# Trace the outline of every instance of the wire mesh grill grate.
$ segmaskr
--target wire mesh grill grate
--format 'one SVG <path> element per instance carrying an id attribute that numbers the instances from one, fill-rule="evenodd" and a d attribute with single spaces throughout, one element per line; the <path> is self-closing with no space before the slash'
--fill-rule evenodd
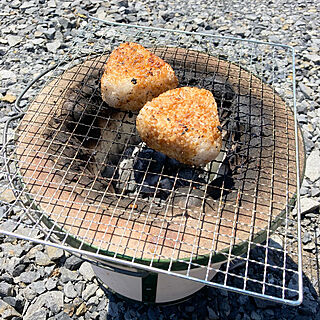
<path id="1" fill-rule="evenodd" d="M 300 156 L 303 160 L 301 137 L 297 133 L 294 115 L 294 68 L 293 53 L 290 47 L 236 39 L 96 22 L 89 20 L 87 27 L 96 32 L 97 39 L 73 46 L 58 65 L 46 75 L 42 88 L 30 106 L 7 123 L 3 142 L 1 194 L 13 192 L 16 199 L 4 200 L 5 209 L 0 226 L 0 232 L 66 248 L 98 260 L 177 276 L 210 285 L 296 305 L 301 300 L 301 265 L 299 222 L 290 216 L 299 182 L 296 141 L 300 144 Z M 99 83 L 104 64 L 113 48 L 125 41 L 137 41 L 171 64 L 179 80 L 180 86 L 195 86 L 211 90 L 216 98 L 223 131 L 223 148 L 218 158 L 203 168 L 193 168 L 182 165 L 148 148 L 140 140 L 135 128 L 135 113 L 109 109 L 101 100 Z M 288 284 L 291 274 L 296 274 L 300 279 L 294 287 Z M 202 270 L 196 278 L 191 272 L 195 267 Z M 281 245 L 274 240 L 281 239 Z"/>

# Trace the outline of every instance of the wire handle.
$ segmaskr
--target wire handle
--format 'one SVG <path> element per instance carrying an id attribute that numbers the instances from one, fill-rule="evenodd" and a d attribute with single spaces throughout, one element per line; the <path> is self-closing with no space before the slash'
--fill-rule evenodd
<path id="1" fill-rule="evenodd" d="M 15 110 L 19 113 L 24 113 L 23 109 L 20 107 L 20 103 L 22 98 L 25 94 L 33 85 L 36 82 L 42 77 L 46 74 L 52 70 L 56 67 L 56 64 L 52 65 L 52 66 L 41 73 L 35 78 L 30 82 L 28 84 L 21 94 L 19 96 L 15 102 L 14 107 Z"/>

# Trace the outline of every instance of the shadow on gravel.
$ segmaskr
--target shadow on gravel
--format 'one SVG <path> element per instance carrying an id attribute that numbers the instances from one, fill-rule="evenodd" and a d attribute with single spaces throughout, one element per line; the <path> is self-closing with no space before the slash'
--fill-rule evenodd
<path id="1" fill-rule="evenodd" d="M 107 291 L 109 302 L 106 318 L 100 318 L 105 320 L 120 319 L 128 320 L 133 319 L 145 320 L 172 319 L 207 319 L 211 320 L 218 319 L 247 320 L 278 319 L 282 320 L 299 319 L 320 319 L 319 314 L 320 308 L 319 297 L 312 283 L 315 283 L 304 274 L 303 280 L 304 290 L 304 301 L 299 307 L 295 307 L 256 298 L 210 287 L 206 287 L 195 294 L 188 300 L 176 305 L 146 305 L 125 300 Z M 278 266 L 285 263 L 288 270 L 297 270 L 297 264 L 287 255 L 284 259 L 275 254 L 268 255 L 268 266 L 274 263 Z M 259 267 L 255 264 L 251 266 L 247 266 L 249 279 L 258 279 L 263 273 L 264 264 Z M 266 282 L 270 281 L 274 284 L 281 284 L 281 280 L 282 274 L 276 268 L 268 272 Z M 297 278 L 294 273 L 286 272 L 285 288 L 297 288 Z M 250 259 L 261 260 L 265 255 L 264 249 L 260 247 L 256 247 L 252 252 Z M 229 278 L 228 285 L 236 287 L 241 286 L 241 278 L 235 276 Z M 246 269 L 246 265 L 239 265 L 232 270 L 232 273 L 239 276 L 243 275 Z M 253 282 L 248 281 L 247 284 L 249 290 L 257 292 L 261 289 Z M 223 274 L 221 273 L 214 278 L 214 282 L 223 283 L 224 279 Z M 297 299 L 296 293 L 292 291 L 286 296 L 290 299 L 295 300 Z M 277 296 L 277 291 L 271 292 L 271 288 L 268 293 Z M 317 276 L 319 272 L 319 268 L 317 268 Z M 268 289 L 266 285 L 266 293 Z"/>

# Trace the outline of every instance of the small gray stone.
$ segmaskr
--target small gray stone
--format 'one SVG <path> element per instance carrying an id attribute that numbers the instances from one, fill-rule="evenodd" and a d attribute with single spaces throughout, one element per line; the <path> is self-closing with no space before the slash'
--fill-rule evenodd
<path id="1" fill-rule="evenodd" d="M 320 178 L 320 151 L 315 149 L 316 150 L 313 150 L 307 159 L 306 164 L 305 176 L 312 182 L 314 182 Z"/>
<path id="2" fill-rule="evenodd" d="M 3 297 L 3 301 L 12 306 L 17 311 L 20 313 L 24 311 L 23 310 L 24 302 L 20 299 L 15 297 L 9 296 L 5 296 L 7 297 Z"/>
<path id="3" fill-rule="evenodd" d="M 1 283 L 3 281 L 9 284 L 13 284 L 13 281 L 12 276 L 8 275 L 7 273 L 3 273 L 0 277 L 0 278 Z"/>
<path id="4" fill-rule="evenodd" d="M 92 306 L 92 305 L 96 306 L 98 304 L 99 300 L 95 295 L 91 297 L 90 297 L 86 304 L 88 306 Z"/>
<path id="5" fill-rule="evenodd" d="M 61 269 L 60 267 L 61 277 L 61 281 L 64 283 L 71 281 L 72 281 L 76 280 L 78 276 L 77 272 L 69 270 L 64 267 L 62 267 Z"/>
<path id="6" fill-rule="evenodd" d="M 314 94 L 314 92 L 311 88 L 300 82 L 299 83 L 299 87 L 302 93 L 309 99 L 311 99 Z"/>
<path id="7" fill-rule="evenodd" d="M 308 116 L 304 114 L 298 114 L 297 118 L 299 123 L 306 123 L 304 124 L 308 123 Z"/>
<path id="8" fill-rule="evenodd" d="M 60 313 L 55 316 L 55 320 L 69 320 L 73 319 L 67 314 L 68 313 L 62 312 Z"/>
<path id="9" fill-rule="evenodd" d="M 315 248 L 315 242 L 313 241 L 303 246 L 303 249 L 307 251 L 313 251 Z"/>
<path id="10" fill-rule="evenodd" d="M 303 56 L 307 59 L 307 60 L 312 62 L 316 64 L 320 64 L 320 55 L 316 54 L 307 54 Z"/>
<path id="11" fill-rule="evenodd" d="M 244 37 L 247 30 L 245 30 L 247 29 L 243 27 L 239 27 L 234 30 L 235 34 L 241 37 Z"/>
<path id="12" fill-rule="evenodd" d="M 74 255 L 72 255 L 66 259 L 64 266 L 69 269 L 71 270 L 75 270 L 79 269 L 80 265 L 83 263 L 83 259 L 80 258 Z"/>
<path id="13" fill-rule="evenodd" d="M 26 300 L 32 301 L 37 295 L 37 293 L 28 286 L 28 287 L 25 288 L 21 291 L 20 291 Z"/>
<path id="14" fill-rule="evenodd" d="M 310 233 L 306 231 L 304 234 L 302 241 L 304 245 L 305 244 L 309 243 L 312 239 L 312 237 Z"/>
<path id="15" fill-rule="evenodd" d="M 22 6 L 21 4 L 20 9 L 25 9 L 30 8 L 35 6 L 35 2 L 33 1 L 23 1 Z"/>
<path id="16" fill-rule="evenodd" d="M 268 38 L 269 41 L 273 43 L 281 43 L 280 37 L 277 35 L 270 35 Z"/>
<path id="17" fill-rule="evenodd" d="M 248 14 L 246 14 L 246 19 L 253 21 L 254 21 L 258 20 L 258 16 L 256 14 L 252 13 Z"/>
<path id="18" fill-rule="evenodd" d="M 84 262 L 83 262 L 79 270 L 80 274 L 82 275 L 85 280 L 91 281 L 94 277 L 95 275 L 93 270 L 90 264 L 86 261 Z"/>
<path id="19" fill-rule="evenodd" d="M 81 296 L 85 286 L 85 283 L 81 281 L 82 282 L 77 282 L 75 285 L 75 289 L 77 292 L 79 296 Z"/>
<path id="20" fill-rule="evenodd" d="M 308 197 L 304 197 L 300 199 L 301 213 L 301 214 L 305 214 L 311 212 L 315 210 L 319 207 L 320 204 L 319 201 L 316 200 Z"/>
<path id="21" fill-rule="evenodd" d="M 39 38 L 31 40 L 34 45 L 39 45 L 45 42 L 46 41 L 42 38 Z"/>
<path id="22" fill-rule="evenodd" d="M 39 279 L 40 278 L 40 274 L 38 272 L 34 271 L 26 271 L 28 272 L 23 272 L 19 277 L 19 281 L 25 283 L 25 284 L 29 284 Z"/>
<path id="23" fill-rule="evenodd" d="M 47 254 L 51 260 L 57 260 L 64 256 L 64 251 L 62 249 L 55 247 L 51 246 L 47 246 L 46 249 Z"/>
<path id="24" fill-rule="evenodd" d="M 39 281 L 37 281 L 30 284 L 30 288 L 36 292 L 37 294 L 41 294 L 46 291 L 45 281 L 43 280 Z"/>
<path id="25" fill-rule="evenodd" d="M 29 316 L 30 317 L 41 308 L 45 306 L 51 310 L 52 312 L 59 313 L 63 306 L 63 293 L 58 291 L 51 291 L 43 294 L 37 297 L 35 301 L 29 306 L 26 312 L 25 317 L 27 320 Z"/>
<path id="26" fill-rule="evenodd" d="M 55 28 L 50 28 L 48 29 L 43 31 L 43 32 L 45 35 L 49 40 L 53 40 L 54 38 L 55 32 L 56 32 Z"/>
<path id="27" fill-rule="evenodd" d="M 97 307 L 97 311 L 101 311 L 106 309 L 107 303 L 107 299 L 103 298 L 105 299 L 102 299 L 99 303 Z"/>
<path id="28" fill-rule="evenodd" d="M 257 312 L 253 310 L 251 313 L 251 319 L 254 320 L 261 320 L 262 319 L 261 315 L 257 313 Z"/>
<path id="29" fill-rule="evenodd" d="M 49 278 L 46 282 L 46 284 L 45 285 L 47 290 L 49 291 L 55 289 L 57 285 L 57 280 L 52 279 L 54 278 Z"/>
<path id="30" fill-rule="evenodd" d="M 214 310 L 208 306 L 207 305 L 208 317 L 209 319 L 212 320 L 216 320 L 220 319 L 220 318 Z"/>
<path id="31" fill-rule="evenodd" d="M 0 79 L 5 80 L 9 79 L 14 80 L 12 79 L 16 80 L 16 78 L 17 78 L 15 73 L 13 71 L 7 70 L 1 70 L 0 75 Z"/>
<path id="32" fill-rule="evenodd" d="M 5 282 L 1 282 L 0 285 L 0 297 L 1 295 L 4 296 L 13 296 L 14 292 L 13 286 Z"/>
<path id="33" fill-rule="evenodd" d="M 2 249 L 4 256 L 11 257 L 21 257 L 22 253 L 23 255 L 24 248 L 19 244 L 14 245 L 11 243 L 2 243 L 0 246 L 1 250 Z M 16 260 L 18 264 L 20 261 L 20 260 Z M 10 221 L 9 219 L 8 221 Z"/>
<path id="34" fill-rule="evenodd" d="M 312 184 L 311 189 L 311 196 L 314 197 L 318 197 L 320 194 L 320 187 L 318 186 L 313 186 Z"/>
<path id="35" fill-rule="evenodd" d="M 6 47 L 0 46 L 0 56 L 4 56 L 5 55 L 7 51 Z"/>
<path id="36" fill-rule="evenodd" d="M 100 288 L 99 287 L 96 293 L 96 296 L 99 298 L 103 296 L 104 295 L 104 291 Z"/>
<path id="37" fill-rule="evenodd" d="M 300 189 L 300 196 L 304 196 L 309 195 L 310 188 L 305 186 L 302 186 Z"/>
<path id="38" fill-rule="evenodd" d="M 94 295 L 98 288 L 99 287 L 95 284 L 92 284 L 88 285 L 82 293 L 82 299 L 86 301 L 91 297 Z"/>
<path id="39" fill-rule="evenodd" d="M 23 37 L 19 36 L 12 35 L 8 35 L 7 37 L 7 41 L 8 41 L 10 47 L 12 47 L 20 43 L 23 39 Z"/>
<path id="40" fill-rule="evenodd" d="M 27 320 L 46 320 L 47 318 L 47 312 L 45 308 L 41 307 L 39 310 L 35 310 L 35 311 L 33 314 L 29 314 L 25 315 L 24 319 Z"/>
<path id="41" fill-rule="evenodd" d="M 38 251 L 35 255 L 35 260 L 36 264 L 43 266 L 47 266 L 53 263 L 47 254 L 43 253 L 42 251 Z"/>
<path id="42" fill-rule="evenodd" d="M 51 8 L 56 8 L 56 6 L 57 6 L 55 1 L 53 0 L 49 0 L 47 3 L 48 7 Z"/>
<path id="43" fill-rule="evenodd" d="M 11 220 L 8 220 L 0 224 L 1 229 L 11 232 L 15 230 L 17 227 L 17 223 Z M 1 198 L 0 200 L 1 202 Z"/>
<path id="44" fill-rule="evenodd" d="M 11 319 L 15 317 L 21 318 L 21 314 L 16 311 L 13 307 L 2 300 L 0 298 L 0 311 L 1 319 Z"/>
<path id="45" fill-rule="evenodd" d="M 62 43 L 58 40 L 56 40 L 52 42 L 46 44 L 47 49 L 49 52 L 56 53 L 59 48 L 60 48 L 61 44 Z"/>
<path id="46" fill-rule="evenodd" d="M 68 282 L 64 287 L 64 291 L 65 295 L 69 298 L 75 298 L 77 296 L 77 292 L 74 287 L 74 285 L 70 282 Z"/>

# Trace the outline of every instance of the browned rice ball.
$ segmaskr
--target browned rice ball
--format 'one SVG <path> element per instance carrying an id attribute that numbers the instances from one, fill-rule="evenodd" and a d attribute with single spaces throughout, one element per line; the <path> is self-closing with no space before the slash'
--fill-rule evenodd
<path id="1" fill-rule="evenodd" d="M 171 66 L 160 58 L 152 53 L 141 45 L 134 43 L 123 43 L 112 52 L 106 63 L 104 73 L 101 79 L 101 90 L 102 98 L 110 107 L 126 110 L 137 111 L 141 109 L 147 101 L 149 101 L 160 94 L 166 91 L 177 87 L 178 81 Z"/>
<path id="2" fill-rule="evenodd" d="M 210 91 L 203 89 L 188 87 L 183 87 L 167 91 L 151 101 L 146 103 L 137 116 L 136 123 L 137 129 L 142 139 L 149 147 L 161 152 L 172 158 L 189 165 L 201 166 L 215 159 L 218 155 L 220 151 L 222 143 L 222 136 L 218 126 L 220 126 L 215 99 Z"/>

